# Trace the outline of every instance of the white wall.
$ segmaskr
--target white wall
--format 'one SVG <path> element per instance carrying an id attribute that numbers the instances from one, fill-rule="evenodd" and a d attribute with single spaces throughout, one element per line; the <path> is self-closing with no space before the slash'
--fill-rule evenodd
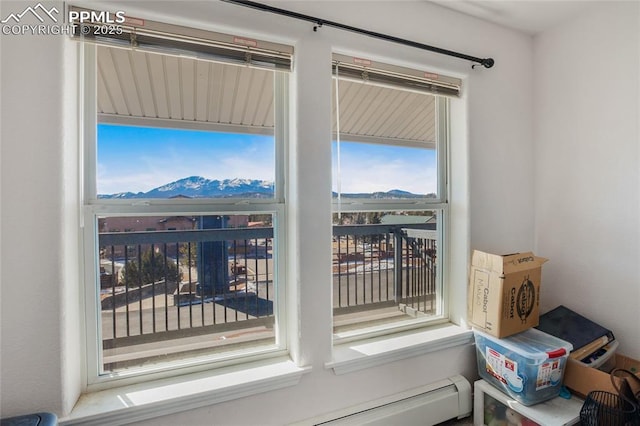
<path id="1" fill-rule="evenodd" d="M 296 172 L 300 178 L 291 200 L 297 212 L 299 250 L 305 257 L 294 269 L 299 284 L 302 339 L 293 347 L 299 359 L 314 368 L 296 387 L 204 408 L 145 423 L 158 425 L 228 423 L 245 424 L 286 423 L 408 389 L 459 373 L 473 379 L 476 369 L 473 348 L 469 345 L 340 376 L 322 366 L 331 358 L 330 329 L 318 319 L 329 319 L 330 308 L 316 302 L 330 299 L 323 263 L 310 261 L 328 256 L 309 241 L 325 241 L 329 234 L 329 196 L 312 192 L 328 188 L 328 158 L 325 147 L 330 119 L 330 91 L 321 88 L 329 82 L 329 53 L 334 49 L 408 65 L 448 71 L 465 78 L 465 102 L 456 107 L 466 113 L 467 121 L 456 125 L 455 135 L 468 132 L 468 140 L 458 145 L 459 165 L 469 161 L 470 203 L 465 194 L 467 182 L 458 182 L 464 195 L 454 201 L 454 216 L 463 218 L 462 232 L 453 237 L 476 248 L 501 252 L 531 249 L 534 241 L 532 115 L 532 38 L 422 2 L 347 2 L 277 2 L 277 6 L 384 33 L 496 60 L 494 69 L 470 68 L 470 63 L 327 28 L 314 33 L 311 25 L 218 2 L 154 2 L 124 3 L 121 7 L 154 19 L 236 33 L 244 27 L 246 34 L 294 43 L 299 53 L 294 88 L 298 95 L 294 158 L 318 158 L 317 173 L 325 178 L 324 187 L 317 184 L 307 169 Z M 81 329 L 72 324 L 79 324 L 77 236 L 77 164 L 74 129 L 77 114 L 73 107 L 77 94 L 68 73 L 75 73 L 73 43 L 63 38 L 2 37 L 2 332 L 2 417 L 42 409 L 67 414 L 80 390 Z M 466 269 L 464 265 L 457 270 L 458 285 L 465 286 Z M 16 7 L 2 3 L 2 17 Z"/>
<path id="2" fill-rule="evenodd" d="M 640 180 L 640 130 L 640 4 L 636 2 L 604 2 L 563 26 L 538 36 L 535 40 L 535 85 L 535 201 L 536 251 L 550 259 L 543 269 L 542 311 L 563 304 L 612 329 L 621 345 L 619 352 L 640 358 Z"/>
<path id="3" fill-rule="evenodd" d="M 1 416 L 47 409 L 59 412 L 73 405 L 80 389 L 80 334 L 75 332 L 80 322 L 78 272 L 78 216 L 77 157 L 76 60 L 65 37 L 50 36 L 2 35 L 0 39 L 1 81 L 1 191 L 2 195 L 1 228 L 2 235 L 1 302 L 0 382 Z M 9 13 L 22 11 L 28 4 L 24 2 L 1 2 L 0 14 L 4 19 Z M 62 1 L 49 4 L 62 10 Z"/>

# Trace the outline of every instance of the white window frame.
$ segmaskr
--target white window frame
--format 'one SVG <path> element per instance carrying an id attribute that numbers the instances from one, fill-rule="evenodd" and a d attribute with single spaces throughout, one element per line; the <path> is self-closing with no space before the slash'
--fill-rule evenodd
<path id="1" fill-rule="evenodd" d="M 122 200 L 98 199 L 96 186 L 97 156 L 97 46 L 92 43 L 80 43 L 79 68 L 80 117 L 81 153 L 82 162 L 79 168 L 81 187 L 81 212 L 83 237 L 80 264 L 84 298 L 86 353 L 83 374 L 86 378 L 87 390 L 93 391 L 210 369 L 288 355 L 289 347 L 286 325 L 286 277 L 285 268 L 286 250 L 287 209 L 285 199 L 288 170 L 289 104 L 289 73 L 274 70 L 274 95 L 275 193 L 272 199 L 194 199 L 186 201 L 182 199 L 158 199 Z M 138 368 L 123 372 L 101 373 L 102 357 L 100 330 L 101 326 L 98 287 L 100 272 L 98 261 L 98 241 L 97 218 L 102 215 L 111 216 L 206 215 L 221 214 L 274 214 L 274 279 L 277 283 L 274 299 L 276 342 L 270 346 L 202 357 L 194 357 L 174 362 L 159 363 L 150 367 Z"/>
<path id="2" fill-rule="evenodd" d="M 332 214 L 338 213 L 403 210 L 401 211 L 419 211 L 432 210 L 437 212 L 439 220 L 436 232 L 439 255 L 437 259 L 437 291 L 440 296 L 437 302 L 437 314 L 426 318 L 410 319 L 343 332 L 333 333 L 333 345 L 343 345 L 350 342 L 379 337 L 411 330 L 443 324 L 450 322 L 450 312 L 449 291 L 448 287 L 450 262 L 449 258 L 451 254 L 449 243 L 450 226 L 449 183 L 450 157 L 449 153 L 450 131 L 450 103 L 448 97 L 435 95 L 436 108 L 436 137 L 437 167 L 437 198 L 432 198 L 397 200 L 378 200 L 360 199 L 352 201 L 348 199 L 332 200 Z M 398 146 L 416 147 L 414 144 L 399 144 Z M 337 78 L 334 72 L 332 80 L 334 84 Z"/>

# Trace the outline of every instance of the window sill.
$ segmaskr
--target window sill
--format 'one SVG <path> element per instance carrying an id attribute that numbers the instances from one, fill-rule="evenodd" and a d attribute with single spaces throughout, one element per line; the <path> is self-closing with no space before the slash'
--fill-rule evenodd
<path id="1" fill-rule="evenodd" d="M 297 367 L 289 358 L 275 361 L 209 372 L 193 374 L 105 390 L 82 395 L 69 416 L 60 419 L 60 425 L 116 425 L 138 421 L 179 412 L 295 385 L 299 382 L 303 374 L 309 372 L 310 368 Z"/>
<path id="2" fill-rule="evenodd" d="M 439 326 L 435 326 L 423 331 L 416 331 L 404 333 L 396 336 L 389 336 L 336 345 L 333 352 L 333 361 L 325 364 L 325 368 L 332 368 L 337 375 L 344 374 L 387 363 L 446 349 L 473 343 L 473 331 L 450 323 Z"/>

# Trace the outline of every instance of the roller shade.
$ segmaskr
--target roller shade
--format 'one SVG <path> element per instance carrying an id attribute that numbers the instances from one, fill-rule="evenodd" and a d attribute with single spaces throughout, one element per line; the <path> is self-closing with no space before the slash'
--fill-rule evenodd
<path id="1" fill-rule="evenodd" d="M 461 80 L 436 73 L 391 65 L 360 58 L 337 54 L 333 54 L 333 74 L 342 79 L 369 83 L 389 87 L 453 97 L 459 97 L 461 92 Z"/>
<path id="2" fill-rule="evenodd" d="M 144 51 L 158 51 L 164 54 L 171 54 L 221 62 L 286 71 L 291 71 L 292 65 L 293 47 L 286 45 L 258 40 L 242 36 L 220 33 L 164 23 L 138 18 L 125 17 L 123 23 L 106 25 L 101 22 L 83 20 L 82 23 L 72 21 L 74 31 L 72 35 L 73 39 L 107 45 L 124 47 Z M 100 16 L 101 12 L 70 6 L 70 11 L 81 12 L 89 12 L 89 16 Z"/>

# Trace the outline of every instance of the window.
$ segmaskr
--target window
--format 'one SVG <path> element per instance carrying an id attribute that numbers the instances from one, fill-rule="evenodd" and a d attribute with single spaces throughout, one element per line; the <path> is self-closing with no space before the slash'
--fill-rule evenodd
<path id="1" fill-rule="evenodd" d="M 285 201 L 284 193 L 288 72 L 291 67 L 292 48 L 261 41 L 147 21 L 140 27 L 125 22 L 123 34 L 91 36 L 95 32 L 78 30 L 84 58 L 84 204 L 85 276 L 87 309 L 88 383 L 97 384 L 123 377 L 217 362 L 225 364 L 285 352 L 283 256 Z"/>
<path id="2" fill-rule="evenodd" d="M 447 178 L 448 96 L 457 96 L 461 84 L 458 80 L 435 74 L 335 54 L 333 58 L 334 139 L 332 148 L 333 158 L 333 304 L 334 336 L 336 341 L 386 332 L 399 327 L 412 327 L 447 319 L 444 275 L 447 255 L 448 197 Z"/>

